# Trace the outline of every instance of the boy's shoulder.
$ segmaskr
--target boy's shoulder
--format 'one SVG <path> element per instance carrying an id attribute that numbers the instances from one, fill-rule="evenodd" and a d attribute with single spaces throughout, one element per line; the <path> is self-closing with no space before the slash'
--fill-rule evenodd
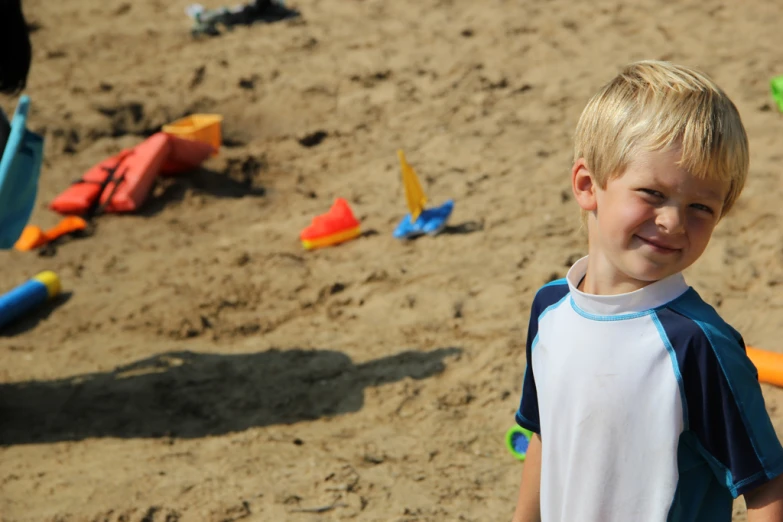
<path id="1" fill-rule="evenodd" d="M 674 348 L 688 346 L 692 347 L 699 346 L 709 347 L 714 351 L 719 352 L 739 349 L 744 352 L 744 342 L 741 335 L 732 326 L 728 324 L 712 306 L 703 300 L 696 290 L 689 288 L 683 295 L 656 311 L 656 318 L 672 343 Z"/>
<path id="2" fill-rule="evenodd" d="M 566 279 L 562 278 L 547 283 L 538 289 L 535 295 L 531 309 L 531 316 L 538 317 L 548 308 L 560 302 L 563 298 L 569 294 L 570 288 Z"/>

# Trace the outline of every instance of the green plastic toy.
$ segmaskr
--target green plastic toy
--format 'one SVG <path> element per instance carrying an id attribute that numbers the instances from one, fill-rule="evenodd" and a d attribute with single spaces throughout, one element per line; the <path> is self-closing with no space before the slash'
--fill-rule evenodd
<path id="1" fill-rule="evenodd" d="M 506 445 L 508 449 L 514 457 L 521 461 L 525 460 L 527 451 L 532 434 L 531 431 L 516 425 L 507 431 L 505 439 Z"/>
<path id="2" fill-rule="evenodd" d="M 776 103 L 780 111 L 783 112 L 783 76 L 779 76 L 774 78 L 770 81 L 770 85 L 772 96 Z"/>

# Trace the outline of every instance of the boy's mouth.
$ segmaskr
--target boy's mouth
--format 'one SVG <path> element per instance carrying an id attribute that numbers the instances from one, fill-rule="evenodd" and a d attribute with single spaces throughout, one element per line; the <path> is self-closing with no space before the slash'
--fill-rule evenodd
<path id="1" fill-rule="evenodd" d="M 656 239 L 650 239 L 642 237 L 637 235 L 636 237 L 643 243 L 648 245 L 652 247 L 657 251 L 663 253 L 674 253 L 679 251 L 682 249 L 672 245 Z"/>

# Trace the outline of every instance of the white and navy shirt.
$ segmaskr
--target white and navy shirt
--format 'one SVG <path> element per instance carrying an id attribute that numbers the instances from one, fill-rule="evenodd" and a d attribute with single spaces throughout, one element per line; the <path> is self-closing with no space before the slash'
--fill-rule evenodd
<path id="1" fill-rule="evenodd" d="M 783 450 L 767 414 L 755 368 L 745 353 L 743 339 L 677 274 L 630 293 L 610 296 L 587 295 L 576 288 L 586 272 L 588 258 L 583 258 L 572 267 L 566 278 L 547 284 L 536 293 L 532 308 L 527 343 L 527 361 L 521 403 L 515 419 L 519 425 L 540 434 L 542 440 L 541 505 L 542 522 L 730 522 L 733 499 L 783 473 Z"/>

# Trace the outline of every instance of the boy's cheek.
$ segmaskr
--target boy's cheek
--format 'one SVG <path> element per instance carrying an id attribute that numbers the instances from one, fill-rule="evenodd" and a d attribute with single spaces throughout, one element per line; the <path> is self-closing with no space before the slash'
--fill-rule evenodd
<path id="1" fill-rule="evenodd" d="M 642 202 L 630 200 L 617 211 L 615 215 L 616 226 L 626 229 L 634 229 L 647 222 L 653 222 L 655 217 L 652 208 L 648 205 Z"/>
<path id="2" fill-rule="evenodd" d="M 697 243 L 704 246 L 705 248 L 711 239 L 715 228 L 714 224 L 701 224 L 700 226 L 696 227 L 696 229 L 690 238 L 691 242 Z"/>

